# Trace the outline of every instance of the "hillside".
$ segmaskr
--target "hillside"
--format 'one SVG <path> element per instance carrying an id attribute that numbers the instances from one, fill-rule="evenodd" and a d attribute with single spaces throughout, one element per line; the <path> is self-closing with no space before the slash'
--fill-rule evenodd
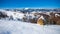
<path id="1" fill-rule="evenodd" d="M 60 26 L 58 25 L 44 25 L 44 26 L 36 24 L 29 23 L 18 21 L 8 20 L 0 19 L 0 34 L 60 34 Z"/>

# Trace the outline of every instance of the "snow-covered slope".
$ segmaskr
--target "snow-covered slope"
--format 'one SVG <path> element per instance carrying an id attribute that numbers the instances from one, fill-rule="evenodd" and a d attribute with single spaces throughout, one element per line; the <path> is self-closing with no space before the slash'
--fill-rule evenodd
<path id="1" fill-rule="evenodd" d="M 12 11 L 8 11 L 0 9 L 0 13 L 1 11 L 4 15 L 4 12 L 8 17 L 9 19 L 13 18 L 15 20 L 19 19 L 23 19 L 24 15 L 22 12 L 17 12 L 19 11 L 16 12 Z"/>
<path id="2" fill-rule="evenodd" d="M 34 24 L 28 23 L 19 21 L 15 21 L 9 20 L 11 21 L 7 20 L 2 20 L 4 19 L 0 20 L 0 34 L 60 34 L 60 26 L 58 25 L 53 25 L 55 26 L 51 25 L 43 25 L 45 26 Z"/>

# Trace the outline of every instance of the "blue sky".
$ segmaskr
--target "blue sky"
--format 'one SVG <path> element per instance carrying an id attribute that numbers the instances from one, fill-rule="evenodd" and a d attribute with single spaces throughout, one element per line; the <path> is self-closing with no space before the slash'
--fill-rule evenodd
<path id="1" fill-rule="evenodd" d="M 0 8 L 24 8 L 28 7 L 33 8 L 60 8 L 60 0 L 0 0 Z"/>

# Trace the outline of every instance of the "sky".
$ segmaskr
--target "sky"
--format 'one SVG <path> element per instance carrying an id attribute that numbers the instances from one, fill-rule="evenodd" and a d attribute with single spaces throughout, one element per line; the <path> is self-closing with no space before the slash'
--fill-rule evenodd
<path id="1" fill-rule="evenodd" d="M 60 8 L 60 0 L 0 0 L 0 8 L 29 8 L 27 7 L 32 8 Z"/>

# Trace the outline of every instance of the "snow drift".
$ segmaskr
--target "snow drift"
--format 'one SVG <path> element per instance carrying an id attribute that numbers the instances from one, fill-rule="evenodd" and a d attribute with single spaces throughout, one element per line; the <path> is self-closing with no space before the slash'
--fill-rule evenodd
<path id="1" fill-rule="evenodd" d="M 4 19 L 0 20 L 0 34 L 60 34 L 60 26 L 58 25 L 47 25 L 41 26 L 43 25 L 34 24 L 23 22 L 19 21 L 15 21 L 9 20 L 11 21 L 7 20 L 2 20 Z"/>

